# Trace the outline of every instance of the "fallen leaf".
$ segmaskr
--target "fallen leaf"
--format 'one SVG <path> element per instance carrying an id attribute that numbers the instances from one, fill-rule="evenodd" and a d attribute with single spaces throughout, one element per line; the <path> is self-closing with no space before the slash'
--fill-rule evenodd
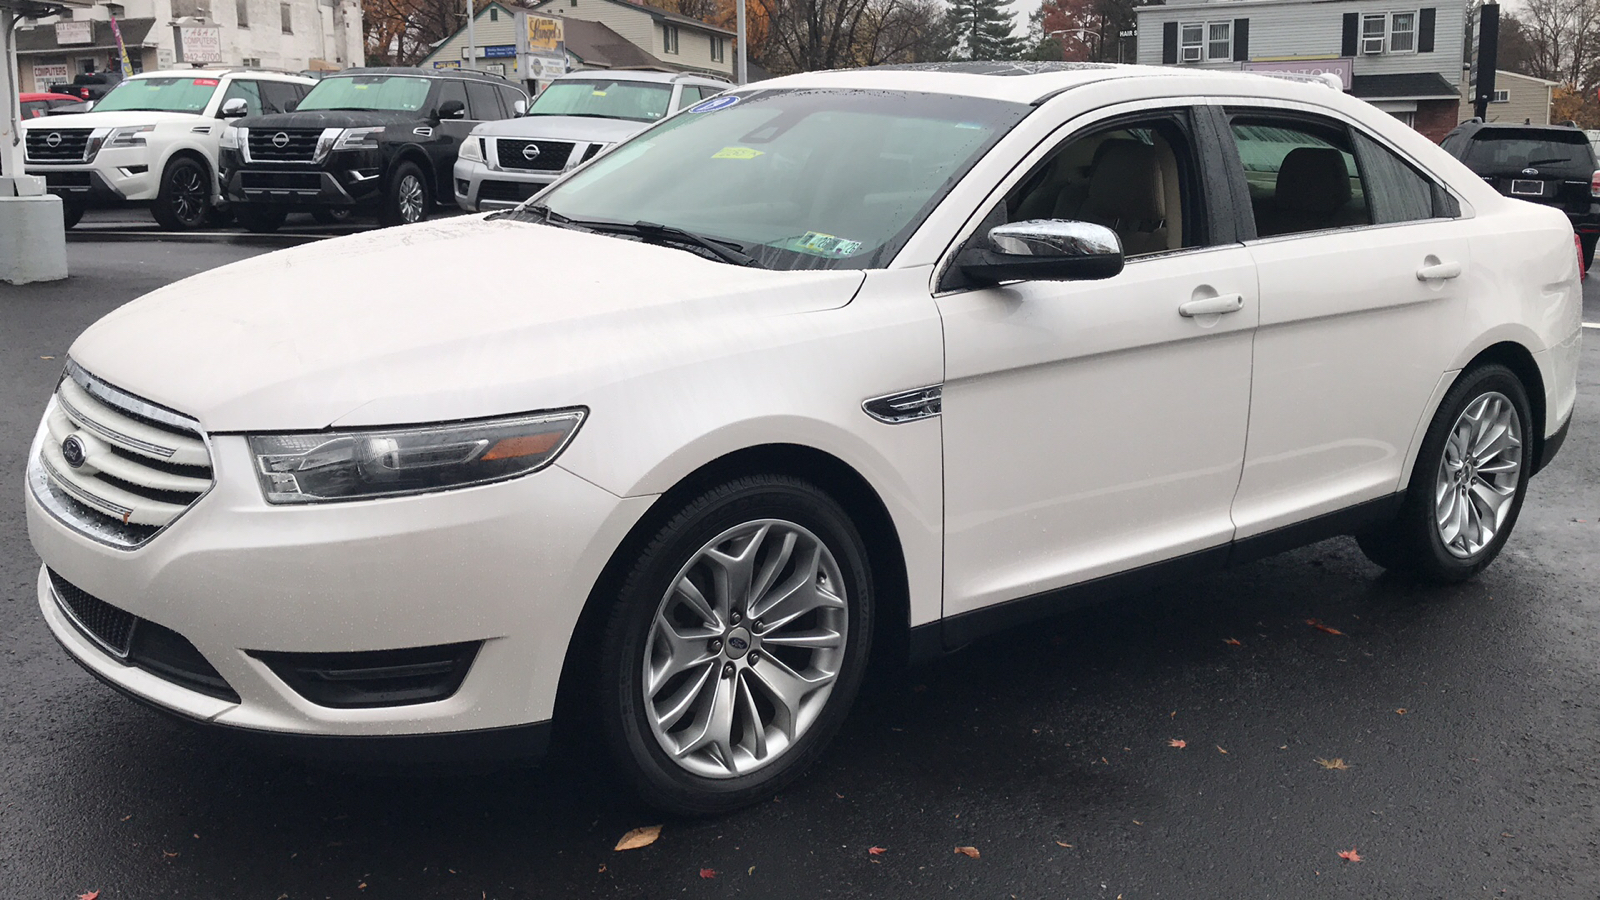
<path id="1" fill-rule="evenodd" d="M 1228 638 L 1224 639 L 1224 643 L 1231 646 L 1242 646 L 1242 642 L 1235 638 Z"/>
<path id="2" fill-rule="evenodd" d="M 970 858 L 975 859 L 980 858 L 980 852 L 977 848 L 970 846 L 958 846 L 954 848 L 954 852 L 962 854 Z"/>
<path id="3" fill-rule="evenodd" d="M 1405 708 L 1399 708 L 1395 710 L 1395 713 L 1399 715 L 1403 715 L 1407 714 L 1409 710 Z"/>
<path id="4" fill-rule="evenodd" d="M 625 834 L 615 846 L 614 851 L 621 851 L 642 848 L 655 842 L 659 837 L 662 829 L 662 825 L 653 825 L 634 829 Z"/>
<path id="5" fill-rule="evenodd" d="M 367 884 L 364 882 L 358 883 L 358 890 L 364 890 L 367 888 Z"/>
<path id="6" fill-rule="evenodd" d="M 78 900 L 98 900 L 100 894 L 100 890 L 95 890 L 87 892 L 78 895 Z"/>
<path id="7" fill-rule="evenodd" d="M 868 853 L 873 856 L 881 855 L 886 852 L 886 848 L 874 846 L 869 848 Z"/>
<path id="8" fill-rule="evenodd" d="M 748 870 L 747 875 L 753 875 L 756 867 L 751 865 Z"/>
<path id="9" fill-rule="evenodd" d="M 1351 767 L 1341 758 L 1335 758 L 1331 759 L 1317 758 L 1315 761 L 1325 769 L 1345 771 Z"/>
<path id="10" fill-rule="evenodd" d="M 603 863 L 598 865 L 598 872 L 603 873 L 607 872 L 607 865 Z"/>
<path id="11" fill-rule="evenodd" d="M 1216 748 L 1220 754 L 1227 755 L 1229 751 L 1225 750 L 1226 749 L 1220 747 L 1220 745 L 1216 745 Z"/>
<path id="12" fill-rule="evenodd" d="M 1307 619 L 1306 624 L 1324 633 L 1337 636 L 1342 636 L 1344 632 L 1326 625 L 1317 619 Z"/>
<path id="13" fill-rule="evenodd" d="M 1357 852 L 1356 848 L 1352 847 L 1349 851 L 1339 851 L 1337 854 L 1340 858 L 1350 862 L 1358 862 L 1362 861 L 1362 857 Z"/>
<path id="14" fill-rule="evenodd" d="M 53 356 L 41 356 L 40 359 L 43 360 L 53 360 L 57 357 Z M 96 895 L 99 893 L 95 891 Z"/>
<path id="15" fill-rule="evenodd" d="M 1139 820 L 1132 820 L 1134 824 L 1141 826 L 1145 823 Z"/>
<path id="16" fill-rule="evenodd" d="M 717 875 L 716 870 L 709 868 L 701 868 L 698 873 L 702 879 L 714 879 Z"/>
<path id="17" fill-rule="evenodd" d="M 170 851 L 162 851 L 164 858 L 175 858 L 180 856 L 180 852 Z"/>
<path id="18" fill-rule="evenodd" d="M 1187 745 L 1185 740 L 1179 739 L 1169 739 L 1168 744 L 1169 747 L 1180 749 L 1184 749 Z"/>
<path id="19" fill-rule="evenodd" d="M 844 795 L 840 793 L 836 792 L 835 793 L 836 798 L 840 799 L 844 799 Z"/>
<path id="20" fill-rule="evenodd" d="M 121 821 L 125 822 L 132 818 L 132 813 L 121 818 L 120 822 Z"/>
<path id="21" fill-rule="evenodd" d="M 1074 845 L 1064 842 L 1057 840 L 1055 843 L 1059 846 L 1065 848 L 1073 848 Z"/>

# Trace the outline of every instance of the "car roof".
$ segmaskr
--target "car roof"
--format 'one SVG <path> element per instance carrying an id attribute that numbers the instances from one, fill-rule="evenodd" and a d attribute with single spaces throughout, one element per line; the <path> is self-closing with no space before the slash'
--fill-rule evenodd
<path id="1" fill-rule="evenodd" d="M 440 69 L 427 69 L 416 67 L 390 67 L 362 67 L 350 68 L 329 74 L 326 78 L 333 78 L 356 75 L 396 75 L 442 79 L 455 79 L 478 80 L 500 85 L 506 85 L 521 88 L 517 84 L 502 76 L 496 74 L 470 69 L 444 68 Z"/>
<path id="2" fill-rule="evenodd" d="M 795 74 L 748 85 L 744 89 L 795 88 L 881 89 L 941 93 L 1034 104 L 1061 92 L 1092 83 L 1128 79 L 1162 79 L 1184 94 L 1210 93 L 1288 99 L 1323 99 L 1332 91 L 1327 82 L 1317 77 L 1279 73 L 1250 73 L 1238 71 L 1078 62 L 1023 62 L 964 62 L 894 65 Z"/>
<path id="3" fill-rule="evenodd" d="M 171 69 L 139 73 L 129 76 L 126 80 L 140 80 L 154 78 L 221 78 L 234 75 L 248 75 L 252 77 L 301 83 L 315 83 L 312 79 L 290 72 L 255 68 L 228 67 L 216 68 Z"/>
<path id="4" fill-rule="evenodd" d="M 666 72 L 654 70 L 619 69 L 594 69 L 570 72 L 552 80 L 557 81 L 571 79 L 587 79 L 599 77 L 621 81 L 629 81 L 655 83 L 706 83 L 726 87 L 732 87 L 731 82 L 708 74 L 688 72 Z"/>
<path id="5" fill-rule="evenodd" d="M 1505 122 L 1479 122 L 1470 121 L 1462 123 L 1456 127 L 1468 131 L 1514 129 L 1525 131 L 1534 130 L 1545 130 L 1566 133 L 1577 132 L 1582 134 L 1582 130 L 1570 125 L 1544 124 L 1532 124 Z"/>
<path id="6" fill-rule="evenodd" d="M 43 100 L 61 99 L 75 101 L 80 101 L 81 98 L 74 96 L 65 94 L 46 92 L 26 92 L 18 94 L 20 101 L 27 102 L 35 102 Z"/>

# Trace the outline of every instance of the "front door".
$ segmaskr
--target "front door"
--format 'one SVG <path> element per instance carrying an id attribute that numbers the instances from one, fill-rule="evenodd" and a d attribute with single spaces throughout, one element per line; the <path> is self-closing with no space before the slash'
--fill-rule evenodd
<path id="1" fill-rule="evenodd" d="M 1217 145 L 1196 141 L 1192 110 L 1180 109 L 1134 114 L 1079 127 L 1024 177 L 979 227 L 980 233 L 1003 221 L 1048 218 L 1093 221 L 1115 229 L 1129 258 L 1122 273 L 1104 281 L 1026 282 L 954 290 L 937 298 L 947 339 L 943 418 L 945 449 L 945 617 L 949 617 L 1228 543 L 1234 534 L 1229 510 L 1243 462 L 1250 398 L 1251 342 L 1258 313 L 1255 267 L 1249 254 L 1205 207 L 1201 175 Z"/>

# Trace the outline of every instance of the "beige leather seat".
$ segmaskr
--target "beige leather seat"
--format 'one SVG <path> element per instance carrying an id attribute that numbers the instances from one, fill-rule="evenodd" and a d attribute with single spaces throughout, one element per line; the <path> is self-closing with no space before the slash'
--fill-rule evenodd
<path id="1" fill-rule="evenodd" d="M 1086 198 L 1074 218 L 1110 227 L 1121 239 L 1125 255 L 1131 256 L 1164 251 L 1170 248 L 1166 219 L 1166 191 L 1164 171 L 1160 154 L 1154 146 L 1135 141 L 1118 141 L 1108 143 L 1091 175 Z"/>
<path id="2" fill-rule="evenodd" d="M 1285 156 L 1277 176 L 1274 196 L 1258 208 L 1258 234 L 1263 237 L 1363 224 L 1363 210 L 1348 208 L 1352 195 L 1349 173 L 1343 152 L 1331 147 L 1296 147 Z"/>

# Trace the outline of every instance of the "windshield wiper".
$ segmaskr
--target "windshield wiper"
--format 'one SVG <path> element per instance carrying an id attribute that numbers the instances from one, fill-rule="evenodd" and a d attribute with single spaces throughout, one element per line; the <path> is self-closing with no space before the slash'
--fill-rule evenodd
<path id="1" fill-rule="evenodd" d="M 1556 158 L 1545 158 L 1528 161 L 1524 163 L 1524 167 L 1529 167 L 1546 164 L 1568 162 L 1571 160 L 1567 157 L 1560 157 Z"/>
<path id="2" fill-rule="evenodd" d="M 727 263 L 743 266 L 754 265 L 755 259 L 743 251 L 743 246 L 735 242 L 707 237 L 681 228 L 642 221 L 630 224 L 619 222 L 593 222 L 568 219 L 572 223 L 595 231 L 631 234 L 647 240 L 687 243 L 702 248 Z"/>

